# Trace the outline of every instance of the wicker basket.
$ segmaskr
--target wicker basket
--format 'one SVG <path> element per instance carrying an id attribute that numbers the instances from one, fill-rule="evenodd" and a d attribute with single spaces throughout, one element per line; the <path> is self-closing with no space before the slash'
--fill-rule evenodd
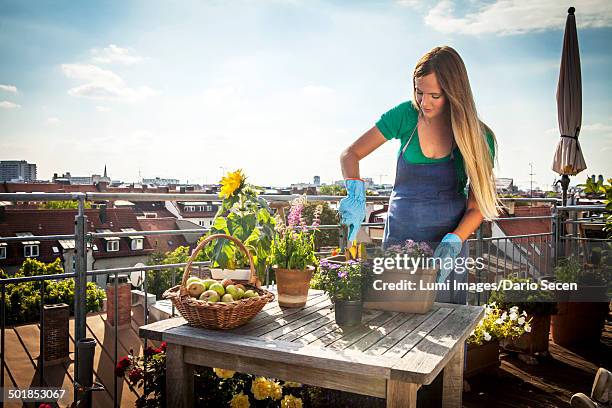
<path id="1" fill-rule="evenodd" d="M 245 324 L 259 312 L 266 304 L 274 299 L 274 295 L 270 292 L 261 288 L 257 284 L 253 259 L 249 252 L 239 239 L 223 234 L 215 234 L 204 239 L 194 250 L 185 267 L 181 284 L 166 290 L 162 296 L 166 299 L 170 299 L 176 308 L 191 326 L 215 329 L 231 329 Z M 258 293 L 259 297 L 246 298 L 228 303 L 210 303 L 190 297 L 186 288 L 186 283 L 191 271 L 191 265 L 199 252 L 203 249 L 205 245 L 213 240 L 222 238 L 228 239 L 234 242 L 249 258 L 251 275 L 245 287 Z"/>

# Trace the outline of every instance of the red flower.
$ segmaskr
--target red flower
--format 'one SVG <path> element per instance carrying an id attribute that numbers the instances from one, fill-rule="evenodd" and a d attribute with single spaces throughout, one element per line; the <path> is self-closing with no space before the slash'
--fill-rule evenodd
<path id="1" fill-rule="evenodd" d="M 137 368 L 133 368 L 128 374 L 128 377 L 130 381 L 135 382 L 137 382 L 143 378 L 143 373 L 141 369 L 136 367 Z"/>
<path id="2" fill-rule="evenodd" d="M 125 356 L 121 358 L 117 364 L 117 367 L 120 367 L 124 369 L 130 366 L 131 365 L 131 361 L 129 357 L 127 356 Z"/>
<path id="3" fill-rule="evenodd" d="M 45 403 L 41 403 L 39 406 L 39 408 L 51 408 L 53 407 L 49 404 Z"/>
<path id="4" fill-rule="evenodd" d="M 165 351 L 167 346 L 167 342 L 163 341 L 160 346 L 161 349 Z"/>

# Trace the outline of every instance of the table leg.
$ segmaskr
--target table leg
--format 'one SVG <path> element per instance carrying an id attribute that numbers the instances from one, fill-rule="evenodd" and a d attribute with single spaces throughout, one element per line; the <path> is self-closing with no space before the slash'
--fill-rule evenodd
<path id="1" fill-rule="evenodd" d="M 167 406 L 175 408 L 192 408 L 194 404 L 194 366 L 184 362 L 184 347 L 179 345 L 168 344 L 166 350 L 166 388 Z"/>
<path id="2" fill-rule="evenodd" d="M 442 408 L 458 408 L 462 407 L 463 378 L 464 358 L 464 354 L 465 348 L 461 344 L 454 356 L 453 355 L 443 370 L 443 385 Z"/>
<path id="3" fill-rule="evenodd" d="M 416 408 L 418 385 L 401 381 L 387 380 L 386 405 L 387 408 Z"/>

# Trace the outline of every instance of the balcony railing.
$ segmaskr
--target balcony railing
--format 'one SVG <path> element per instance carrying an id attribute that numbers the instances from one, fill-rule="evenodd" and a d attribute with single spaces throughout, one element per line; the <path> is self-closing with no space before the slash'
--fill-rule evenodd
<path id="1" fill-rule="evenodd" d="M 531 205 L 535 203 L 549 205 L 552 215 L 535 216 L 500 217 L 485 223 L 468 239 L 471 257 L 481 257 L 487 261 L 487 268 L 476 272 L 472 278 L 479 282 L 488 281 L 512 274 L 535 279 L 552 274 L 554 265 L 559 257 L 573 255 L 588 261 L 589 246 L 611 240 L 584 237 L 579 234 L 579 227 L 599 219 L 598 215 L 606 211 L 603 205 L 581 206 L 559 206 L 557 199 L 508 198 L 501 201 Z M 118 274 L 139 272 L 143 275 L 142 288 L 145 294 L 143 320 L 146 325 L 149 318 L 149 309 L 147 272 L 159 273 L 163 270 L 171 270 L 171 284 L 176 285 L 177 270 L 184 267 L 185 263 L 87 270 L 87 246 L 93 239 L 111 237 L 149 236 L 173 234 L 190 234 L 205 235 L 210 229 L 204 228 L 150 231 L 108 232 L 93 232 L 87 230 L 87 218 L 85 214 L 85 203 L 116 200 L 141 201 L 219 201 L 217 194 L 91 193 L 1 193 L 0 201 L 19 202 L 76 201 L 78 205 L 74 234 L 33 236 L 27 238 L 41 241 L 74 240 L 76 254 L 74 271 L 60 274 L 0 279 L 1 301 L 0 309 L 1 331 L 0 353 L 1 359 L 0 389 L 5 387 L 5 373 L 6 285 L 37 281 L 41 281 L 40 324 L 43 333 L 44 283 L 52 280 L 75 279 L 74 310 L 74 344 L 86 337 L 86 283 L 98 276 L 114 277 L 114 317 L 118 317 Z M 542 220 L 550 225 L 550 231 L 524 234 L 506 235 L 499 227 L 500 222 L 517 222 L 527 220 Z M 340 225 L 321 225 L 319 229 L 338 229 L 340 233 L 338 245 L 343 250 L 346 246 L 346 230 Z M 41 362 L 44 340 L 41 335 L 39 339 L 41 354 L 38 366 L 40 386 L 44 386 L 44 366 Z M 262 195 L 266 200 L 289 202 L 298 195 Z M 307 196 L 308 201 L 337 202 L 342 196 Z M 118 324 L 114 323 L 114 347 L 113 364 L 118 362 Z M 469 303 L 480 304 L 486 300 L 486 294 L 472 293 L 469 298 Z M 367 203 L 388 203 L 389 196 L 367 196 Z M 114 376 L 112 396 L 116 407 L 122 402 L 117 400 L 118 382 Z M 0 243 L 24 241 L 24 237 L 0 237 Z M 78 348 L 74 358 L 75 378 L 79 378 L 79 354 Z M 375 222 L 361 224 L 365 227 L 383 227 L 384 223 Z M 75 383 L 74 400 L 81 398 L 85 394 L 79 393 Z M 595 215 L 584 217 L 578 215 L 586 211 Z M 208 265 L 208 262 L 200 262 L 193 265 Z M 148 345 L 145 338 L 144 349 Z M 266 285 L 271 283 L 266 279 Z"/>

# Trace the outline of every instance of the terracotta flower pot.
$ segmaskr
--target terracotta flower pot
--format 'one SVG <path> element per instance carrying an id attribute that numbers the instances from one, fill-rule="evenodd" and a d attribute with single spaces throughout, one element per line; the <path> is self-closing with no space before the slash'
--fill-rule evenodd
<path id="1" fill-rule="evenodd" d="M 481 345 L 468 344 L 466 358 L 466 367 L 464 371 L 464 377 L 470 377 L 480 372 L 496 367 L 500 366 L 499 353 L 499 343 L 496 339 L 491 341 L 486 342 Z"/>
<path id="2" fill-rule="evenodd" d="M 579 285 L 577 292 L 560 292 L 557 294 L 558 302 L 558 309 L 557 314 L 552 316 L 551 323 L 551 329 L 553 340 L 556 344 L 568 346 L 580 343 L 595 343 L 599 342 L 609 309 L 609 302 L 607 298 L 607 285 L 601 285 L 597 286 L 591 285 Z"/>
<path id="3" fill-rule="evenodd" d="M 297 308 L 302 307 L 306 304 L 310 282 L 315 269 L 313 266 L 308 266 L 306 270 L 285 269 L 279 268 L 274 268 L 276 276 L 276 281 L 278 293 L 278 304 L 283 307 Z"/>

